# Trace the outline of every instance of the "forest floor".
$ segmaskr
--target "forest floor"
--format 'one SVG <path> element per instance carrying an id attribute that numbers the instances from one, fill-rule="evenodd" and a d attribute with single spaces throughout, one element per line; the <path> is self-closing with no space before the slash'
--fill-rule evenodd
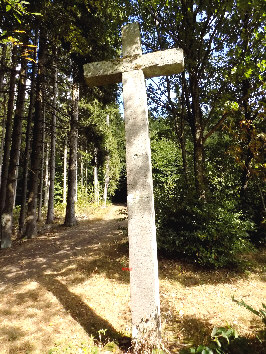
<path id="1" fill-rule="evenodd" d="M 93 342 L 98 341 L 99 352 L 107 351 L 107 347 L 103 347 L 108 337 L 121 343 L 115 352 L 126 352 L 122 347 L 127 345 L 130 332 L 130 313 L 129 272 L 121 269 L 128 266 L 128 246 L 126 232 L 126 207 L 113 205 L 94 211 L 90 217 L 82 216 L 77 226 L 70 228 L 58 225 L 41 233 L 34 239 L 14 242 L 12 248 L 0 252 L 0 354 L 27 353 L 96 353 L 92 348 Z M 163 336 L 167 347 L 172 354 L 187 346 L 200 344 L 208 342 L 213 326 L 232 325 L 240 335 L 246 337 L 251 345 L 250 354 L 263 353 L 263 349 L 256 336 L 262 327 L 261 320 L 250 312 L 232 301 L 232 296 L 249 304 L 258 310 L 265 301 L 266 290 L 265 263 L 265 251 L 249 256 L 250 265 L 249 270 L 241 273 L 225 270 L 209 271 L 178 261 L 159 259 L 160 292 Z"/>

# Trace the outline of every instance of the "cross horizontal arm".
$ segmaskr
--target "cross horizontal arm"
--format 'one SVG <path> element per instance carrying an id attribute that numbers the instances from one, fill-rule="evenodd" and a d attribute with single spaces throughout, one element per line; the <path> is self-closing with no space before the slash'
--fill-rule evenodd
<path id="1" fill-rule="evenodd" d="M 159 51 L 142 55 L 128 56 L 123 58 L 107 61 L 95 62 L 84 65 L 84 72 L 85 80 L 88 86 L 102 86 L 102 85 L 118 83 L 122 81 L 122 73 L 137 70 L 143 70 L 146 79 L 147 78 L 177 74 L 182 71 L 184 67 L 184 63 L 183 50 L 174 48 L 162 51 Z"/>

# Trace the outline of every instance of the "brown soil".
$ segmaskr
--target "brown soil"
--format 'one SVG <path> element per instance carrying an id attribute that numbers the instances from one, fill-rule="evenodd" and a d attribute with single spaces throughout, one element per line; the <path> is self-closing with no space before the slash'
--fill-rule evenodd
<path id="1" fill-rule="evenodd" d="M 128 266 L 128 247 L 126 233 L 125 207 L 117 206 L 110 206 L 99 210 L 87 219 L 80 220 L 77 226 L 70 228 L 58 226 L 39 235 L 31 240 L 14 242 L 12 248 L 0 251 L 0 353 L 50 353 L 90 353 L 90 347 L 94 340 L 105 342 L 108 337 L 119 342 L 121 348 L 128 343 L 126 336 L 130 336 L 129 273 L 121 269 Z M 255 342 L 256 331 L 261 330 L 261 320 L 244 308 L 231 301 L 232 296 L 249 304 L 258 310 L 265 301 L 265 276 L 263 272 L 265 252 L 252 257 L 253 267 L 249 272 L 237 273 L 226 271 L 203 271 L 181 262 L 166 260 L 159 260 L 160 288 L 163 336 L 170 353 L 178 353 L 182 347 L 207 342 L 213 327 L 230 324 L 242 335 Z"/>

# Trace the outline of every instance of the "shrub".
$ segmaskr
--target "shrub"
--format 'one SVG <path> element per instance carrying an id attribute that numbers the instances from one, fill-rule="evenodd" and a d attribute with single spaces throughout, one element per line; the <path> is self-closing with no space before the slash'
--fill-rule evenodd
<path id="1" fill-rule="evenodd" d="M 220 205 L 216 202 L 206 203 L 199 201 L 192 197 L 185 197 L 182 202 L 177 202 L 174 204 L 165 206 L 158 215 L 158 248 L 172 254 L 182 255 L 191 259 L 203 266 L 210 266 L 216 268 L 234 265 L 239 263 L 238 255 L 251 248 L 248 231 L 252 229 L 253 226 L 251 222 L 243 219 L 241 213 L 236 211 L 228 205 Z"/>

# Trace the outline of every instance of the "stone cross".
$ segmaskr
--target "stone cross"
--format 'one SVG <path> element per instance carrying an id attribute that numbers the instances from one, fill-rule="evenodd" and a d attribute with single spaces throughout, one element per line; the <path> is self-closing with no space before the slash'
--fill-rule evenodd
<path id="1" fill-rule="evenodd" d="M 123 58 L 107 61 L 84 64 L 84 72 L 86 83 L 90 86 L 99 86 L 107 84 L 122 82 L 123 86 L 123 94 L 126 140 L 127 189 L 129 252 L 130 286 L 132 321 L 132 340 L 140 346 L 144 340 L 151 345 L 159 345 L 161 331 L 157 250 L 155 220 L 150 142 L 149 135 L 147 101 L 145 78 L 180 73 L 184 66 L 183 51 L 179 49 L 171 49 L 142 55 L 140 33 L 138 23 L 131 23 L 122 28 L 122 46 Z"/>

